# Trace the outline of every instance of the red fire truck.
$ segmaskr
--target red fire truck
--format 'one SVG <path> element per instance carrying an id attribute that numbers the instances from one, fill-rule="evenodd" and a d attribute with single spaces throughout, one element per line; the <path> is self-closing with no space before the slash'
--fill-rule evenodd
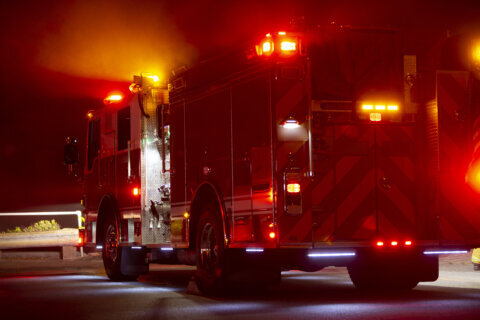
<path id="1" fill-rule="evenodd" d="M 174 74 L 166 87 L 155 76 L 143 74 L 134 78 L 129 97 L 114 96 L 107 99 L 105 108 L 89 113 L 86 157 L 83 182 L 86 225 L 86 246 L 101 249 L 107 274 L 113 280 L 134 278 L 148 271 L 148 262 L 184 263 L 197 266 L 197 283 L 204 292 L 214 292 L 233 282 L 252 280 L 269 284 L 280 280 L 281 270 L 295 269 L 313 271 L 329 266 L 347 266 L 353 283 L 360 288 L 413 288 L 421 281 L 435 281 L 438 276 L 438 254 L 463 252 L 480 244 L 480 214 L 468 197 L 473 193 L 464 182 L 471 151 L 469 115 L 477 111 L 470 98 L 472 77 L 466 72 L 439 72 L 435 76 L 436 89 L 431 97 L 423 93 L 415 55 L 402 53 L 402 39 L 394 29 L 373 30 L 332 26 L 303 32 L 278 32 L 266 34 L 256 45 L 227 53 Z"/>

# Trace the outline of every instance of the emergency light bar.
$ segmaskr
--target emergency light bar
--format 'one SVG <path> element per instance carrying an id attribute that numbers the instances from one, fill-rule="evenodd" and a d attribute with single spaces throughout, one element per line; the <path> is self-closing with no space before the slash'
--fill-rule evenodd
<path id="1" fill-rule="evenodd" d="M 300 52 L 300 45 L 299 36 L 287 35 L 287 32 L 281 31 L 274 36 L 273 37 L 271 33 L 267 33 L 264 38 L 259 45 L 256 46 L 257 56 L 269 56 L 275 53 L 280 56 L 292 56 Z"/>

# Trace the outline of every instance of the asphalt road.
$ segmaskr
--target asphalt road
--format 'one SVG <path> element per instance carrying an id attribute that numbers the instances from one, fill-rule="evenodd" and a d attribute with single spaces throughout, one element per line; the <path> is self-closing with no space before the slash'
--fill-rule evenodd
<path id="1" fill-rule="evenodd" d="M 189 291 L 188 285 L 195 268 L 187 267 L 152 265 L 150 273 L 141 277 L 138 282 L 111 282 L 107 280 L 99 257 L 87 257 L 73 260 L 45 259 L 0 259 L 0 319 L 182 319 L 403 319 L 480 319 L 480 272 L 473 272 L 468 255 L 447 256 L 441 259 L 440 279 L 433 283 L 422 283 L 412 291 L 400 293 L 366 293 L 356 290 L 351 283 L 345 268 L 329 268 L 313 273 L 296 272 L 292 271 L 283 273 L 281 285 L 262 290 L 237 292 L 225 297 L 204 297 Z"/>

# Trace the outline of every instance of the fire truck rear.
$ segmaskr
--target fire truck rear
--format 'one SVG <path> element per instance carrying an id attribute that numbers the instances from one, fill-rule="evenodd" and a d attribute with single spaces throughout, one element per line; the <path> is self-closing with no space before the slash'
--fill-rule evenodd
<path id="1" fill-rule="evenodd" d="M 101 249 L 107 274 L 113 280 L 133 278 L 148 271 L 148 262 L 183 263 L 197 266 L 197 283 L 204 292 L 214 292 L 233 282 L 252 280 L 269 284 L 279 281 L 282 269 L 317 270 L 327 266 L 347 266 L 353 283 L 360 288 L 413 288 L 421 281 L 435 281 L 438 276 L 438 254 L 466 250 L 480 244 L 480 218 L 464 180 L 468 158 L 469 124 L 454 117 L 456 111 L 472 108 L 467 101 L 457 108 L 449 97 L 447 82 L 457 83 L 455 97 L 468 93 L 470 77 L 464 74 L 438 73 L 436 83 L 439 88 L 434 100 L 421 95 L 415 55 L 403 55 L 401 39 L 395 31 L 331 27 L 299 33 L 282 31 L 266 34 L 256 46 L 226 54 L 173 75 L 167 89 L 152 75 L 137 76 L 131 87 L 132 95 L 127 98 L 115 97 L 108 99 L 106 108 L 89 114 L 87 158 L 84 179 L 84 197 L 87 245 Z M 451 154 L 461 147 L 461 153 Z"/>

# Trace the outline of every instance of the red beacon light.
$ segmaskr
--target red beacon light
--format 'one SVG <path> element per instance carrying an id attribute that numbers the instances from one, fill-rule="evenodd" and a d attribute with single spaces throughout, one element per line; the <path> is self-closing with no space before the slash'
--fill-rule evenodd
<path id="1" fill-rule="evenodd" d="M 107 104 L 118 103 L 122 101 L 123 100 L 123 96 L 119 94 L 113 94 L 108 96 L 104 99 L 104 103 Z"/>
<path id="2" fill-rule="evenodd" d="M 132 194 L 135 198 L 136 197 L 140 196 L 140 188 L 136 187 L 132 188 Z"/>

